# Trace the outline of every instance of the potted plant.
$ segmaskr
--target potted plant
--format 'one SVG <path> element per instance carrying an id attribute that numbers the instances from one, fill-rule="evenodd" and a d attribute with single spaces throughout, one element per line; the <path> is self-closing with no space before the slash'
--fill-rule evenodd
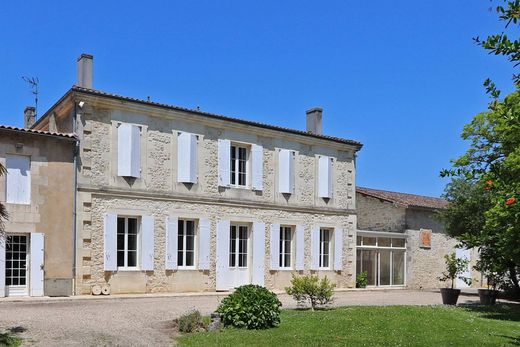
<path id="1" fill-rule="evenodd" d="M 356 276 L 356 288 L 366 288 L 368 283 L 368 273 L 367 271 L 363 271 Z"/>
<path id="2" fill-rule="evenodd" d="M 475 269 L 481 272 L 486 279 L 487 288 L 479 288 L 478 291 L 480 302 L 483 305 L 495 305 L 498 297 L 499 291 L 498 289 L 502 284 L 504 277 L 503 273 L 500 273 L 493 268 L 493 264 L 490 264 L 481 260 L 479 260 Z"/>
<path id="3" fill-rule="evenodd" d="M 440 290 L 443 302 L 443 304 L 448 305 L 456 305 L 458 298 L 460 294 L 460 289 L 455 289 L 454 287 L 456 279 L 461 279 L 466 283 L 470 285 L 471 279 L 463 276 L 461 276 L 467 269 L 469 262 L 467 259 L 457 258 L 455 252 L 444 256 L 445 260 L 446 267 L 446 271 L 442 273 L 442 277 L 439 277 L 439 280 L 445 282 L 451 282 L 451 287 L 441 288 Z"/>

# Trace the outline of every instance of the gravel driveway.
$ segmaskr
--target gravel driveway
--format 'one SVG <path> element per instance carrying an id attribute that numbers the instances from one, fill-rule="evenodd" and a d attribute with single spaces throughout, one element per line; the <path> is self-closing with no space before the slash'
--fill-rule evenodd
<path id="1" fill-rule="evenodd" d="M 24 345 L 45 346 L 165 346 L 173 343 L 174 333 L 171 328 L 172 320 L 188 310 L 196 308 L 203 314 L 209 314 L 215 310 L 219 302 L 225 295 L 209 294 L 211 295 L 191 295 L 181 296 L 177 295 L 139 296 L 85 297 L 63 298 L 26 299 L 22 301 L 9 301 L 12 299 L 0 299 L 0 331 L 16 327 L 27 329 L 19 335 L 24 339 Z M 439 292 L 400 290 L 358 291 L 336 292 L 335 299 L 335 306 L 356 305 L 422 305 L 439 304 L 441 301 Z M 286 295 L 279 295 L 285 308 L 295 308 L 294 302 Z M 466 303 L 478 300 L 475 296 L 460 295 L 459 302 Z"/>

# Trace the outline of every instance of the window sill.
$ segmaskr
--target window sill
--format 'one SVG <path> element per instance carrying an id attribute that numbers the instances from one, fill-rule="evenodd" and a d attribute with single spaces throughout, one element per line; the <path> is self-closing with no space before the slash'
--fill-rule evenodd
<path id="1" fill-rule="evenodd" d="M 228 187 L 234 189 L 247 190 L 251 190 L 253 189 L 249 186 L 243 186 L 235 185 L 231 185 Z"/>
<path id="2" fill-rule="evenodd" d="M 186 270 L 190 271 L 188 270 L 194 271 L 192 270 L 197 270 L 197 268 L 193 266 L 194 267 L 180 267 L 180 265 L 177 269 L 177 270 L 182 271 L 188 271 Z"/>
<path id="3" fill-rule="evenodd" d="M 125 272 L 139 272 L 144 271 L 138 268 L 130 268 L 118 267 L 117 271 L 120 272 L 118 271 Z"/>
<path id="4" fill-rule="evenodd" d="M 285 271 L 283 272 L 291 271 L 295 271 L 295 269 L 291 267 L 279 267 L 279 271 Z"/>

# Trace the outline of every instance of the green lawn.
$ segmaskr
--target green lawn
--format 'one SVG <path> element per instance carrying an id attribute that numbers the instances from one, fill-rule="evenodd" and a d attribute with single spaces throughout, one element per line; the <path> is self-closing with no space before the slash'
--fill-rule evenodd
<path id="1" fill-rule="evenodd" d="M 177 342 L 182 346 L 338 346 L 495 346 L 520 345 L 520 305 L 504 305 L 488 308 L 479 307 L 409 306 L 363 307 L 349 307 L 317 312 L 288 310 L 282 311 L 280 327 L 261 331 L 230 329 L 212 333 L 199 333 L 178 337 Z"/>

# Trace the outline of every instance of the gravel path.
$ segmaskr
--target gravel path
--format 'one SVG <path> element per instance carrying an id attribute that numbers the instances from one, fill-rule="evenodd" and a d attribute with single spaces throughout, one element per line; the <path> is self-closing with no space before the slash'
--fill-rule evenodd
<path id="1" fill-rule="evenodd" d="M 189 310 L 195 308 L 205 315 L 213 312 L 224 295 L 204 295 L 168 296 L 164 295 L 152 296 L 85 297 L 65 298 L 28 299 L 21 301 L 10 301 L 10 299 L 0 299 L 0 331 L 22 326 L 26 330 L 19 335 L 24 339 L 24 345 L 45 346 L 165 346 L 173 343 L 172 319 Z M 344 291 L 335 293 L 335 306 L 356 305 L 420 305 L 441 304 L 441 298 L 438 292 L 399 290 L 379 290 L 375 291 Z M 479 300 L 476 296 L 461 295 L 458 303 L 471 303 Z M 285 308 L 295 308 L 291 298 L 284 294 L 280 298 Z"/>

